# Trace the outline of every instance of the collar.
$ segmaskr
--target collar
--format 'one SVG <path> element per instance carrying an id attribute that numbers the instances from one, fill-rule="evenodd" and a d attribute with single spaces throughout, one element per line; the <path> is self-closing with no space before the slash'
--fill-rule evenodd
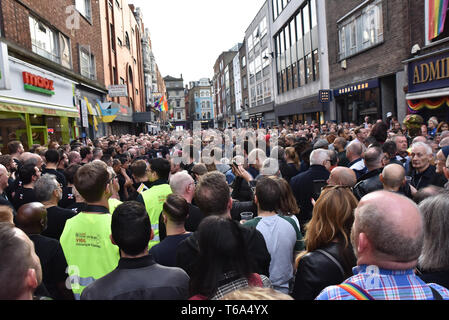
<path id="1" fill-rule="evenodd" d="M 87 204 L 83 209 L 83 212 L 94 213 L 109 214 L 110 212 L 108 208 L 102 206 L 92 205 Z"/>
<path id="2" fill-rule="evenodd" d="M 169 180 L 163 179 L 159 179 L 157 180 L 152 183 L 151 182 L 151 187 L 165 184 L 169 184 L 168 181 Z"/>
<path id="3" fill-rule="evenodd" d="M 355 160 L 350 162 L 348 166 L 349 167 L 353 165 L 358 162 L 363 160 L 363 158 L 359 158 Z"/>
<path id="4" fill-rule="evenodd" d="M 150 254 L 143 257 L 137 258 L 120 258 L 118 265 L 118 269 L 135 269 L 147 267 L 155 264 L 156 263 L 151 255 Z"/>
<path id="5" fill-rule="evenodd" d="M 355 267 L 352 270 L 354 275 L 361 274 L 363 273 L 372 275 L 373 271 L 372 270 L 376 271 L 378 270 L 379 271 L 374 273 L 381 275 L 395 276 L 406 275 L 413 275 L 415 274 L 414 269 L 397 270 L 393 270 L 380 268 L 377 266 L 360 265 Z M 366 269 L 370 268 L 370 270 Z"/>
<path id="6" fill-rule="evenodd" d="M 435 167 L 431 165 L 429 165 L 429 166 L 425 171 L 420 173 L 416 170 L 415 171 L 415 176 L 424 176 L 429 177 L 433 176 L 433 175 L 435 171 Z"/>
<path id="7" fill-rule="evenodd" d="M 360 177 L 358 181 L 360 181 L 368 179 L 372 177 L 379 176 L 379 174 L 381 174 L 383 170 L 383 168 L 379 168 L 368 172 L 361 177 Z"/>

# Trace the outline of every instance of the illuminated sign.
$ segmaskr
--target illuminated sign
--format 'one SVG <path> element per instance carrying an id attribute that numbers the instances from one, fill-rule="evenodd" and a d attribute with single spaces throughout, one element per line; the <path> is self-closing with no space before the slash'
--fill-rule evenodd
<path id="1" fill-rule="evenodd" d="M 363 90 L 371 89 L 379 87 L 379 80 L 377 79 L 373 79 L 375 80 L 370 80 L 354 84 L 349 85 L 338 89 L 333 90 L 334 96 L 338 96 L 357 92 Z"/>
<path id="2" fill-rule="evenodd" d="M 54 81 L 53 81 L 49 79 L 34 75 L 28 72 L 22 72 L 23 76 L 24 88 L 27 90 L 33 91 L 49 95 L 53 95 L 55 94 L 54 89 Z"/>
<path id="3" fill-rule="evenodd" d="M 432 57 L 412 62 L 408 65 L 408 80 L 409 84 L 408 93 L 414 92 L 449 87 L 449 53 L 445 53 L 447 54 Z"/>
<path id="4" fill-rule="evenodd" d="M 319 90 L 319 99 L 320 103 L 329 103 L 332 99 L 332 91 L 330 90 Z"/>

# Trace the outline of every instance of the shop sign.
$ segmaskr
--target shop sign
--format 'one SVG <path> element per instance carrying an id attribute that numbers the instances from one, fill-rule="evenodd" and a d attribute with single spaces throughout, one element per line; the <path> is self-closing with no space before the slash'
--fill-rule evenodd
<path id="1" fill-rule="evenodd" d="M 0 90 L 9 90 L 11 89 L 9 72 L 9 66 L 8 51 L 7 44 L 0 42 Z"/>
<path id="2" fill-rule="evenodd" d="M 417 61 L 411 62 L 408 67 L 408 91 L 409 93 L 442 88 L 449 87 L 449 53 L 444 54 Z"/>
<path id="3" fill-rule="evenodd" d="M 108 88 L 108 93 L 111 98 L 116 97 L 127 97 L 128 95 L 128 90 L 127 85 L 110 85 Z"/>
<path id="4" fill-rule="evenodd" d="M 24 87 L 27 90 L 34 91 L 40 93 L 42 93 L 48 95 L 55 95 L 54 82 L 55 81 L 35 75 L 28 72 L 24 72 L 22 73 L 23 77 Z"/>
<path id="5" fill-rule="evenodd" d="M 363 90 L 371 89 L 379 87 L 379 80 L 377 79 L 373 79 L 375 80 L 370 80 L 354 84 L 349 85 L 335 90 L 333 92 L 335 97 L 338 96 L 357 92 Z"/>
<path id="6" fill-rule="evenodd" d="M 331 90 L 319 90 L 319 102 L 322 103 L 329 103 L 332 99 L 332 94 Z"/>

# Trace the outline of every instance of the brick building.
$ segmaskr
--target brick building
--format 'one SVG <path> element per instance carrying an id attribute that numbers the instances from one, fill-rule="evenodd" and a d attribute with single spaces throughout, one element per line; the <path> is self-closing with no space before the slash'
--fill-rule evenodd
<path id="1" fill-rule="evenodd" d="M 9 87 L 0 88 L 0 123 L 3 149 L 11 139 L 20 139 L 27 149 L 33 143 L 45 144 L 50 139 L 65 143 L 82 134 L 79 129 L 84 118 L 86 127 L 84 132 L 88 135 L 93 131 L 96 99 L 102 100 L 107 92 L 104 84 L 101 35 L 98 31 L 100 19 L 99 10 L 94 6 L 90 8 L 80 7 L 80 1 L 62 0 L 56 6 L 54 1 L 3 0 L 0 7 L 1 39 L 8 51 L 3 56 L 3 74 L 8 76 Z M 24 82 L 22 76 L 24 72 L 53 83 L 53 90 L 41 91 L 42 87 L 35 83 L 31 85 Z M 79 120 L 79 110 L 82 101 L 86 115 Z M 85 59 L 86 52 L 95 60 L 96 64 L 89 64 L 89 59 Z"/>
<path id="2" fill-rule="evenodd" d="M 371 1 L 353 0 L 346 1 L 326 1 L 327 28 L 329 53 L 329 67 L 330 85 L 333 90 L 334 102 L 336 109 L 335 120 L 359 123 L 363 123 L 365 116 L 370 116 L 373 121 L 377 119 L 385 119 L 388 112 L 401 119 L 405 116 L 406 111 L 404 85 L 406 76 L 402 62 L 409 56 L 410 48 L 410 24 L 414 23 L 409 18 L 410 11 L 408 5 L 411 1 L 389 1 L 375 0 Z"/>
<path id="3" fill-rule="evenodd" d="M 404 85 L 404 91 L 406 91 L 407 113 L 419 113 L 426 121 L 432 116 L 436 116 L 439 121 L 445 121 L 449 123 L 449 25 L 449 13 L 446 8 L 446 18 L 443 25 L 443 31 L 439 34 L 432 34 L 429 25 L 429 16 L 431 16 L 431 10 L 429 0 L 423 1 L 411 1 L 408 9 L 408 13 L 411 21 L 408 32 L 411 39 L 410 43 L 408 59 L 404 61 L 404 67 L 406 74 L 406 81 Z M 420 23 L 412 23 L 415 21 L 420 21 Z"/>

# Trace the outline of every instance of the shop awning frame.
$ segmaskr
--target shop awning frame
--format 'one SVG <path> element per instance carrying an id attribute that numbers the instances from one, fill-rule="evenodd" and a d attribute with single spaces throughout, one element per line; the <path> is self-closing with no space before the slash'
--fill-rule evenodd
<path id="1" fill-rule="evenodd" d="M 19 113 L 36 114 L 46 115 L 53 116 L 61 116 L 68 117 L 79 118 L 78 110 L 74 107 L 46 104 L 39 103 L 27 100 L 20 99 L 8 97 L 0 96 L 0 111 L 15 112 Z"/>

